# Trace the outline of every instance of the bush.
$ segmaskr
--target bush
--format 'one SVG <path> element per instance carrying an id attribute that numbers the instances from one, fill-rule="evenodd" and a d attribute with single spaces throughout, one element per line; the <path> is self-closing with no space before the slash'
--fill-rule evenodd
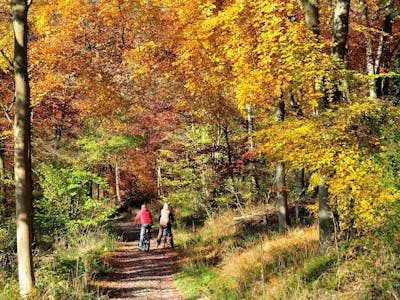
<path id="1" fill-rule="evenodd" d="M 116 211 L 117 207 L 107 199 L 94 199 L 90 197 L 91 184 L 98 184 L 105 188 L 106 186 L 103 179 L 92 173 L 76 168 L 68 168 L 53 166 L 41 166 L 39 169 L 41 193 L 38 198 L 34 203 L 35 214 L 34 217 L 35 233 L 39 239 L 52 239 L 55 237 L 62 236 L 91 227 L 95 227 L 106 220 Z M 48 232 L 54 233 L 49 237 Z"/>
<path id="2" fill-rule="evenodd" d="M 58 240 L 55 244 L 54 253 L 41 255 L 38 259 L 37 264 L 39 267 L 36 273 L 36 285 L 41 295 L 51 296 L 54 299 L 98 299 L 95 291 L 91 289 L 89 282 L 94 279 L 102 276 L 106 273 L 112 270 L 106 261 L 101 258 L 104 253 L 112 250 L 116 240 L 106 230 L 100 229 L 87 231 L 80 234 L 76 233 L 72 238 Z"/>
<path id="3" fill-rule="evenodd" d="M 303 276 L 302 276 L 304 281 L 309 283 L 317 279 L 323 274 L 330 271 L 335 264 L 338 258 L 331 254 L 327 255 L 323 255 L 314 257 L 304 264 L 303 271 Z"/>

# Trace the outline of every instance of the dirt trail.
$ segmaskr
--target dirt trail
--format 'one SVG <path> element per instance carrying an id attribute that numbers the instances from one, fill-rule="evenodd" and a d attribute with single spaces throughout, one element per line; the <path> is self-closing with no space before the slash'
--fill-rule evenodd
<path id="1" fill-rule="evenodd" d="M 153 229 L 150 250 L 149 252 L 139 251 L 137 245 L 138 244 L 139 228 L 133 226 L 133 222 L 116 221 L 116 226 L 122 231 L 123 237 L 123 242 L 120 242 L 116 250 L 108 255 L 107 258 L 113 269 L 113 273 L 110 273 L 105 279 L 96 282 L 96 286 L 111 299 L 185 299 L 174 286 L 173 279 L 173 275 L 178 271 L 179 267 L 178 255 L 170 248 L 165 249 L 156 247 L 156 233 Z"/>

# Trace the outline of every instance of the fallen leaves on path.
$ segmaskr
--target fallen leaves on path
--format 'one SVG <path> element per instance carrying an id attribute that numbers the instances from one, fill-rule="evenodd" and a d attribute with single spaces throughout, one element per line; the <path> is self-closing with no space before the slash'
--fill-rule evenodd
<path id="1" fill-rule="evenodd" d="M 107 255 L 107 260 L 113 270 L 106 278 L 95 282 L 94 285 L 111 299 L 185 299 L 175 287 L 173 280 L 174 275 L 179 269 L 178 254 L 170 248 L 157 248 L 156 243 L 156 239 L 151 238 L 150 252 L 138 251 L 138 244 L 139 228 L 135 227 L 132 222 L 127 222 L 117 221 L 116 225 L 123 231 L 123 242 L 119 243 L 116 250 Z M 152 235 L 153 237 L 157 234 L 153 230 Z"/>

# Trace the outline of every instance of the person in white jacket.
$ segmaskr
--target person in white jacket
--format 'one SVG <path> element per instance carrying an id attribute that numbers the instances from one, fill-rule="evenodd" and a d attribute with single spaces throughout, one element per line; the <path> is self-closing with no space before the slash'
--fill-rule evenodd
<path id="1" fill-rule="evenodd" d="M 163 234 L 163 230 L 166 228 L 168 233 L 169 233 L 171 247 L 174 247 L 173 239 L 172 234 L 172 224 L 174 221 L 174 217 L 172 212 L 169 208 L 169 206 L 166 202 L 160 212 L 159 223 L 160 221 L 159 232 L 157 238 L 157 245 L 160 245 L 161 239 Z"/>

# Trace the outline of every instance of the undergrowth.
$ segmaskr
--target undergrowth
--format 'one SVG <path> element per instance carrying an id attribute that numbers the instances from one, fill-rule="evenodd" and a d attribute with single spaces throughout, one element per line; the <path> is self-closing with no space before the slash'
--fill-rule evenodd
<path id="1" fill-rule="evenodd" d="M 52 249 L 47 250 L 35 249 L 33 254 L 35 271 L 35 282 L 36 288 L 31 299 L 101 299 L 100 293 L 92 290 L 89 285 L 90 280 L 100 277 L 111 269 L 107 262 L 101 258 L 104 253 L 110 251 L 114 248 L 115 239 L 106 228 L 99 228 L 76 233 L 72 235 L 60 238 L 53 244 Z M 0 268 L 0 299 L 9 300 L 19 299 L 19 294 L 17 278 L 16 262 L 15 259 L 6 266 L 5 265 Z"/>
<path id="2" fill-rule="evenodd" d="M 400 260 L 397 246 L 376 235 L 370 234 L 351 241 L 334 244 L 323 253 L 320 252 L 318 240 L 318 230 L 316 226 L 293 228 L 283 235 L 266 229 L 256 232 L 244 232 L 232 225 L 233 213 L 229 212 L 209 221 L 195 232 L 189 231 L 178 233 L 177 240 L 182 246 L 182 254 L 185 258 L 183 268 L 176 278 L 176 284 L 189 299 L 353 299 L 399 299 L 400 283 Z"/>

